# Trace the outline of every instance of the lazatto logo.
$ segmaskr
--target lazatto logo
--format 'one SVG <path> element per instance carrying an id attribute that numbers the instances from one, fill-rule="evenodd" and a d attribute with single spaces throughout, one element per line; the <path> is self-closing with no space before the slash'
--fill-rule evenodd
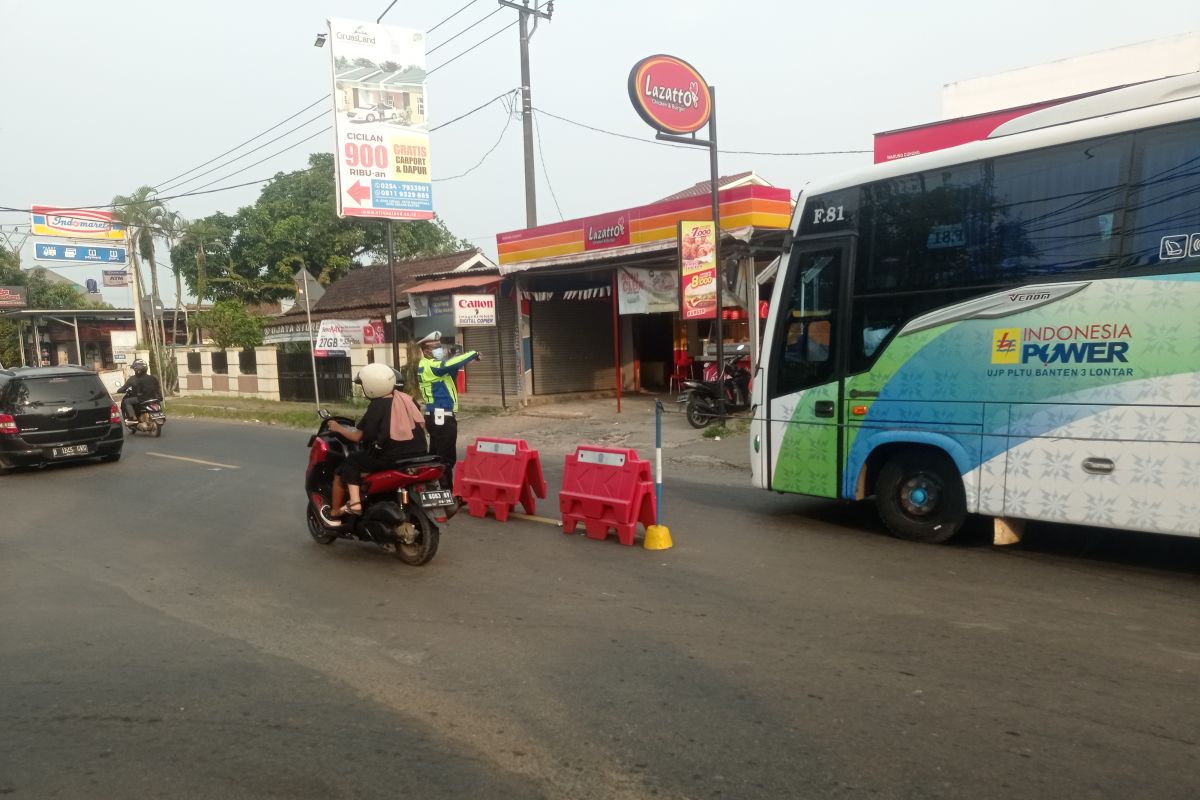
<path id="1" fill-rule="evenodd" d="M 1000 328 L 993 331 L 992 364 L 1070 364 L 1127 363 L 1133 333 L 1128 324 L 1116 322 L 1079 325 L 1048 326 L 1019 328 Z"/>
<path id="2" fill-rule="evenodd" d="M 643 59 L 634 65 L 628 79 L 628 91 L 635 108 L 644 121 L 661 132 L 671 134 L 683 134 L 695 132 L 708 123 L 711 113 L 711 96 L 707 83 L 694 67 L 681 59 L 666 55 L 655 55 Z"/>

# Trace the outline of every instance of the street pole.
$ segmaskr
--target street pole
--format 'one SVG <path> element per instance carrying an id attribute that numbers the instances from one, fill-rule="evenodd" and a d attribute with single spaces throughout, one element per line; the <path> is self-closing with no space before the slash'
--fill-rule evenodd
<path id="1" fill-rule="evenodd" d="M 398 323 L 398 313 L 395 274 L 395 261 L 392 223 L 390 219 L 385 221 L 387 236 L 388 263 L 390 296 L 392 353 L 392 369 L 400 369 Z"/>
<path id="2" fill-rule="evenodd" d="M 553 12 L 553 2 L 548 3 L 545 11 L 529 7 L 529 0 L 525 0 L 520 4 L 507 0 L 499 0 L 500 5 L 511 7 L 519 12 L 520 58 L 522 104 L 523 146 L 527 228 L 537 227 L 536 184 L 534 162 L 534 135 L 533 126 L 529 53 L 529 43 L 532 33 L 529 29 L 528 22 L 530 15 L 535 18 L 535 31 L 537 18 L 551 20 Z"/>
<path id="3" fill-rule="evenodd" d="M 310 341 L 310 357 L 312 366 L 312 370 L 314 389 L 314 398 L 316 407 L 320 410 L 319 388 L 318 383 L 315 350 L 315 338 L 312 326 L 310 296 L 308 285 L 309 274 L 307 268 L 302 266 L 303 280 L 303 292 L 304 296 L 307 325 Z"/>
<path id="4" fill-rule="evenodd" d="M 715 97 L 715 87 L 708 86 L 711 102 L 711 111 L 709 121 L 709 137 L 711 188 L 711 208 L 714 227 L 714 259 L 717 266 L 716 285 L 716 317 L 715 332 L 717 343 L 717 413 L 723 420 L 725 413 L 725 376 L 723 334 L 723 291 L 724 271 L 721 256 L 722 233 L 720 215 L 718 154 L 717 123 L 717 105 Z"/>
<path id="5" fill-rule="evenodd" d="M 500 296 L 497 292 L 496 303 L 496 330 L 497 336 L 499 380 L 500 390 L 503 408 L 507 409 L 505 381 L 505 370 L 503 353 L 504 349 L 499 310 L 499 306 Z"/>

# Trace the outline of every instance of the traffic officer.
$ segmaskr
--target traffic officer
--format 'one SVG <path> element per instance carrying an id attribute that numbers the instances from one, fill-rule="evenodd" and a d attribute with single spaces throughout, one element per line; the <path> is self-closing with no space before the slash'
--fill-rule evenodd
<path id="1" fill-rule="evenodd" d="M 453 472 L 457 459 L 457 428 L 456 415 L 459 409 L 456 376 L 469 362 L 480 357 L 477 351 L 468 351 L 449 358 L 441 341 L 441 331 L 434 331 L 418 341 L 423 356 L 418 365 L 419 383 L 429 436 L 430 452 L 440 457 L 447 465 L 442 481 L 444 487 L 453 490 Z"/>

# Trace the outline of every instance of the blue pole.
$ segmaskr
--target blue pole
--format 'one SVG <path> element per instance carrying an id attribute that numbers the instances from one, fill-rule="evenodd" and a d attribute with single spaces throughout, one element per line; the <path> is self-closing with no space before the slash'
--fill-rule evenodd
<path id="1" fill-rule="evenodd" d="M 656 473 L 655 477 L 656 501 L 656 525 L 661 525 L 662 504 L 663 500 L 662 495 L 662 420 L 663 406 L 661 400 L 656 400 Z"/>

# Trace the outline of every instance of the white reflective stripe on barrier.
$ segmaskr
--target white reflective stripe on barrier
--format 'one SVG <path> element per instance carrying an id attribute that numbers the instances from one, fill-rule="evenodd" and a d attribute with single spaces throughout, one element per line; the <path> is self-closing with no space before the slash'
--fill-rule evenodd
<path id="1" fill-rule="evenodd" d="M 626 462 L 626 458 L 625 454 L 621 454 L 601 452 L 586 450 L 578 450 L 578 458 L 579 462 L 596 464 L 615 467 L 623 467 Z"/>
<path id="2" fill-rule="evenodd" d="M 505 455 L 516 455 L 517 451 L 517 446 L 513 443 L 509 443 L 486 441 L 477 441 L 476 446 L 477 452 Z"/>

